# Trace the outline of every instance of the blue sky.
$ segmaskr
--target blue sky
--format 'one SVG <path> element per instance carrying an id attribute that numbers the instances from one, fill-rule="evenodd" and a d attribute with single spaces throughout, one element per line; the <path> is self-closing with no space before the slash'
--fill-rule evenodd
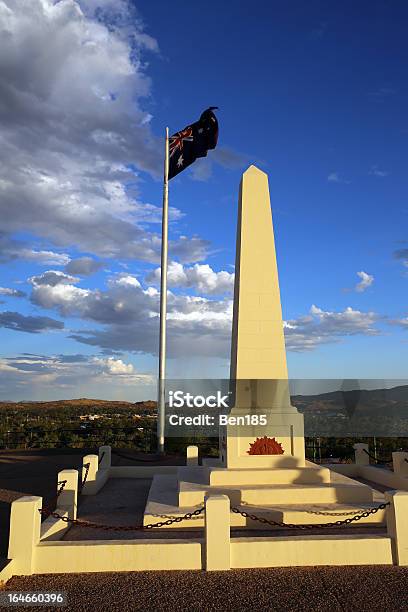
<path id="1" fill-rule="evenodd" d="M 173 133 L 198 118 L 204 107 L 218 105 L 220 135 L 218 149 L 170 182 L 171 250 L 169 317 L 169 377 L 227 376 L 238 185 L 242 171 L 253 162 L 269 174 L 290 377 L 295 378 L 405 378 L 407 357 L 408 212 L 406 167 L 408 138 L 406 69 L 408 50 L 406 38 L 407 5 L 403 2 L 257 2 L 245 6 L 241 3 L 129 2 L 122 0 L 34 0 L 23 14 L 18 2 L 4 0 L 0 2 L 0 26 L 9 34 L 0 41 L 0 83 L 5 103 L 1 105 L 0 210 L 0 397 L 8 400 L 87 396 L 139 399 L 154 395 L 158 344 L 157 293 L 161 199 L 162 137 L 166 124 Z"/>

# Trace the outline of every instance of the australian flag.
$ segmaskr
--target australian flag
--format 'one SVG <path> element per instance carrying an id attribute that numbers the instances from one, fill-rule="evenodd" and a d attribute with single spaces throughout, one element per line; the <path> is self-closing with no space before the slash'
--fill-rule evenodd
<path id="1" fill-rule="evenodd" d="M 169 179 L 173 178 L 200 157 L 205 157 L 209 149 L 215 149 L 218 138 L 218 121 L 213 111 L 218 107 L 208 107 L 201 115 L 199 120 L 173 135 L 169 139 Z"/>

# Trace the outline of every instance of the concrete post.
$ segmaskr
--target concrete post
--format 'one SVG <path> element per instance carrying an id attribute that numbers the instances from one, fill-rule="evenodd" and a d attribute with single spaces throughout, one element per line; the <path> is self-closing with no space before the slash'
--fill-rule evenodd
<path id="1" fill-rule="evenodd" d="M 57 499 L 57 508 L 62 508 L 68 511 L 69 518 L 73 519 L 77 519 L 77 505 L 78 483 L 78 470 L 72 469 L 68 469 L 58 472 L 58 481 L 67 481 L 62 492 Z"/>
<path id="2" fill-rule="evenodd" d="M 389 491 L 385 493 L 385 500 L 391 503 L 387 510 L 387 528 L 388 534 L 392 539 L 392 543 L 394 563 L 401 566 L 408 566 L 408 524 L 407 520 L 408 512 L 408 491 Z"/>
<path id="3" fill-rule="evenodd" d="M 404 477 L 408 477 L 408 452 L 393 452 L 392 454 L 393 466 L 393 470 L 395 474 Z"/>
<path id="4" fill-rule="evenodd" d="M 35 548 L 38 544 L 40 540 L 41 522 L 41 515 L 39 511 L 42 506 L 42 498 L 37 496 L 25 496 L 14 501 L 11 506 L 10 528 L 8 558 L 12 559 L 15 563 L 17 575 L 31 575 L 34 571 L 34 562 Z"/>
<path id="5" fill-rule="evenodd" d="M 99 447 L 99 453 L 98 451 L 99 461 L 99 469 L 107 469 L 111 467 L 111 447 L 107 445 Z"/>
<path id="6" fill-rule="evenodd" d="M 83 457 L 82 480 L 83 483 L 85 478 L 86 472 L 86 464 L 90 463 L 88 473 L 85 484 L 82 490 L 82 494 L 86 495 L 90 495 L 95 494 L 96 481 L 96 477 L 98 469 L 98 455 L 88 455 Z"/>
<path id="7" fill-rule="evenodd" d="M 186 452 L 186 465 L 189 466 L 197 466 L 198 464 L 198 447 L 194 445 L 191 445 L 187 447 Z"/>
<path id="8" fill-rule="evenodd" d="M 367 453 L 369 448 L 368 444 L 364 443 L 357 443 L 353 445 L 353 447 L 355 451 L 355 464 L 358 465 L 369 465 L 369 456 Z"/>
<path id="9" fill-rule="evenodd" d="M 210 496 L 205 499 L 205 529 L 206 551 L 206 571 L 221 570 L 228 570 L 231 568 L 230 553 L 230 501 L 228 496 L 219 494 Z"/>

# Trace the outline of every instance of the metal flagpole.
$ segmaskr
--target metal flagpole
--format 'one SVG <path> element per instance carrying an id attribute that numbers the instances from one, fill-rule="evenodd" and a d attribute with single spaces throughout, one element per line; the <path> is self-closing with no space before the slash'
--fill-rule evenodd
<path id="1" fill-rule="evenodd" d="M 158 421 L 157 428 L 158 450 L 159 454 L 164 454 L 165 405 L 165 388 L 166 366 L 166 326 L 167 304 L 167 272 L 168 250 L 168 185 L 169 163 L 169 130 L 166 126 L 165 147 L 164 176 L 163 195 L 162 230 L 161 265 L 160 306 L 160 332 L 159 355 L 158 401 Z"/>

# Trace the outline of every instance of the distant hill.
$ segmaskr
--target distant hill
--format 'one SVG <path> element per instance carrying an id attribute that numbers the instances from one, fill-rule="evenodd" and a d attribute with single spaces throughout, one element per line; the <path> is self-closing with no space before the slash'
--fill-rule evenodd
<path id="1" fill-rule="evenodd" d="M 297 408 L 303 412 L 312 412 L 316 410 L 329 412 L 344 408 L 348 398 L 354 397 L 355 406 L 359 412 L 369 411 L 372 414 L 386 414 L 387 416 L 400 415 L 408 416 L 408 384 L 387 389 L 382 389 L 346 391 L 338 391 L 330 392 L 314 395 L 300 395 L 292 396 L 291 401 Z"/>
<path id="2" fill-rule="evenodd" d="M 350 394 L 354 397 L 353 403 L 358 412 L 368 412 L 372 414 L 385 414 L 389 416 L 408 416 L 408 385 L 386 389 L 347 391 L 336 391 L 313 395 L 293 395 L 291 401 L 301 412 L 308 413 L 318 412 L 323 413 L 337 412 L 344 409 Z M 48 410 L 65 410 L 70 409 L 83 412 L 101 411 L 112 412 L 116 410 L 127 410 L 136 412 L 145 411 L 157 412 L 157 402 L 150 400 L 136 402 L 107 400 L 87 398 L 79 398 L 77 399 L 61 400 L 41 402 L 26 401 L 20 402 L 0 402 L 0 409 L 36 411 L 41 409 Z"/>
<path id="3" fill-rule="evenodd" d="M 5 409 L 13 409 L 30 410 L 34 409 L 54 410 L 72 408 L 76 408 L 85 411 L 91 411 L 97 408 L 98 410 L 105 409 L 109 411 L 126 408 L 130 410 L 135 410 L 136 412 L 140 410 L 147 410 L 156 411 L 157 402 L 149 400 L 139 402 L 117 401 L 106 400 L 86 398 L 73 399 L 49 401 L 41 401 L 35 402 L 31 401 L 13 402 L 0 402 L 0 410 Z"/>

